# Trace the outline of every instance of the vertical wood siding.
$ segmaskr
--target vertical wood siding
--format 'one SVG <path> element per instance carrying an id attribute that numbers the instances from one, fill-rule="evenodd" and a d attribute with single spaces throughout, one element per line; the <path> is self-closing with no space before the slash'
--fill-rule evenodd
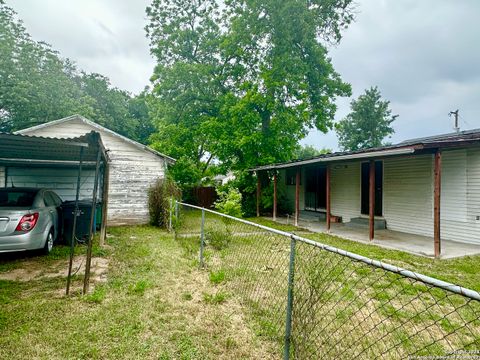
<path id="1" fill-rule="evenodd" d="M 344 222 L 348 222 L 352 218 L 359 217 L 361 212 L 360 187 L 360 162 L 351 162 L 349 163 L 332 164 L 331 177 L 331 211 L 333 215 L 342 216 Z"/>
<path id="2" fill-rule="evenodd" d="M 148 222 L 148 188 L 159 178 L 163 178 L 166 164 L 164 159 L 148 151 L 139 148 L 107 132 L 99 130 L 90 126 L 79 119 L 75 119 L 49 127 L 38 129 L 27 134 L 32 135 L 63 138 L 80 136 L 93 130 L 98 131 L 111 159 L 110 170 L 108 220 L 108 224 L 137 223 L 143 223 Z"/>

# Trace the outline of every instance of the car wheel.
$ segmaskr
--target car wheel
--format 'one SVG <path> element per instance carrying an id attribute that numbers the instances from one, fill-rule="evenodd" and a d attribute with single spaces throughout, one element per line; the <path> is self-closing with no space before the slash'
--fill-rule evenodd
<path id="1" fill-rule="evenodd" d="M 54 238 L 53 233 L 54 232 L 50 231 L 47 236 L 43 250 L 44 255 L 48 255 L 51 251 L 53 247 L 54 242 Z"/>

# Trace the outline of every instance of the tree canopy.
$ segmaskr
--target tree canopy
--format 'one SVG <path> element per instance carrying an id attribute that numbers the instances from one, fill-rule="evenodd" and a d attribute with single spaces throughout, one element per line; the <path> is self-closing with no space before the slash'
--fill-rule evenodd
<path id="1" fill-rule="evenodd" d="M 391 111 L 389 107 L 390 102 L 382 99 L 381 94 L 377 87 L 371 87 L 356 99 L 351 101 L 351 113 L 337 124 L 336 129 L 339 140 L 340 147 L 344 150 L 354 151 L 360 149 L 378 147 L 384 145 L 385 138 L 393 134 L 394 130 L 391 125 L 398 115 L 391 115 Z"/>
<path id="2" fill-rule="evenodd" d="M 153 76 L 153 90 L 150 104 L 154 123 L 158 130 L 154 138 L 153 146 L 179 159 L 178 165 L 184 168 L 183 178 L 189 181 L 199 181 L 213 164 L 220 164 L 219 169 L 244 169 L 255 165 L 288 160 L 293 157 L 299 141 L 312 127 L 325 131 L 332 127 L 336 107 L 335 98 L 350 95 L 350 85 L 342 81 L 332 66 L 326 47 L 328 43 L 337 43 L 341 37 L 341 32 L 353 19 L 350 0 L 340 0 L 299 2 L 295 0 L 227 0 L 221 7 L 218 0 L 154 0 L 147 10 L 149 22 L 146 28 L 151 44 L 151 51 L 158 61 Z"/>
<path id="3" fill-rule="evenodd" d="M 152 131 L 147 113 L 145 112 L 146 102 L 145 93 L 133 98 L 129 93 L 111 86 L 108 78 L 99 74 L 91 74 L 80 71 L 72 61 L 63 58 L 46 43 L 34 41 L 28 33 L 12 8 L 0 1 L 0 131 L 13 131 L 75 114 L 80 114 L 93 120 L 98 123 L 133 139 L 145 142 Z"/>

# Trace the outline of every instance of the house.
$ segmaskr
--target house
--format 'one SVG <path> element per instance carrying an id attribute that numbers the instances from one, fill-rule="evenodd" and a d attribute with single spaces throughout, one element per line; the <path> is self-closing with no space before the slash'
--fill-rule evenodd
<path id="1" fill-rule="evenodd" d="M 108 162 L 103 172 L 103 180 L 108 186 L 100 186 L 106 193 L 104 197 L 108 203 L 108 210 L 104 205 L 104 210 L 107 214 L 108 225 L 148 223 L 148 188 L 158 179 L 164 176 L 168 165 L 176 161 L 172 158 L 158 152 L 146 146 L 123 136 L 78 115 L 74 115 L 69 117 L 21 130 L 16 134 L 48 138 L 70 138 L 79 137 L 94 131 L 100 134 L 101 140 L 108 156 Z M 48 167 L 6 165 L 0 164 L 0 179 L 4 179 L 4 185 L 47 187 L 54 189 L 64 200 L 74 200 L 76 188 L 75 180 L 78 170 L 74 167 L 61 169 L 52 165 Z M 94 169 L 85 165 L 81 186 L 81 198 L 91 198 L 94 180 Z"/>
<path id="2" fill-rule="evenodd" d="M 480 129 L 410 140 L 394 145 L 357 151 L 331 153 L 304 160 L 260 166 L 252 170 L 257 173 L 257 215 L 260 215 L 260 201 L 261 187 L 273 180 L 274 196 L 273 216 L 276 220 L 279 193 L 284 202 L 292 204 L 294 220 L 297 225 L 301 216 L 313 216 L 318 222 L 325 221 L 325 231 L 329 231 L 340 222 L 345 226 L 368 229 L 368 240 L 374 240 L 377 232 L 386 229 L 399 234 L 408 234 L 431 238 L 435 256 L 440 256 L 442 240 L 454 241 L 459 247 L 461 243 L 480 245 Z"/>

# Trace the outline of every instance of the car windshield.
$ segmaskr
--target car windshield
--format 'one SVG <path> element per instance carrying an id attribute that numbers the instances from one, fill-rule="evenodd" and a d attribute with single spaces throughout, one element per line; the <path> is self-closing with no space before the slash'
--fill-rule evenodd
<path id="1" fill-rule="evenodd" d="M 35 197 L 38 191 L 31 190 L 9 189 L 0 189 L 0 207 L 28 207 L 32 206 Z"/>

